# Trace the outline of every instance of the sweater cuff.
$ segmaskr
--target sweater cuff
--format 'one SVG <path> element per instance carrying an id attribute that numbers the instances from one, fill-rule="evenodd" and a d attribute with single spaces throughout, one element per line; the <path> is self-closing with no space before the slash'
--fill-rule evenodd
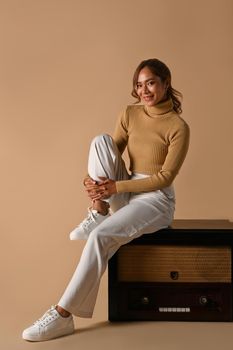
<path id="1" fill-rule="evenodd" d="M 127 190 L 127 180 L 125 181 L 116 181 L 116 187 L 117 193 L 129 192 Z"/>
<path id="2" fill-rule="evenodd" d="M 152 178 L 151 176 L 146 178 L 129 180 L 117 181 L 116 184 L 117 193 L 130 192 L 137 192 L 135 193 L 142 192 L 146 192 L 155 190 L 155 185 L 152 180 Z"/>

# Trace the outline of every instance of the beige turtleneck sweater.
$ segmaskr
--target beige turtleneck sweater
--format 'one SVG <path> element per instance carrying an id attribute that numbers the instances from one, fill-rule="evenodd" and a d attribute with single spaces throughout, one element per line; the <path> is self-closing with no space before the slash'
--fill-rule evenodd
<path id="1" fill-rule="evenodd" d="M 150 175 L 149 177 L 141 179 L 117 181 L 116 184 L 117 192 L 144 192 L 157 190 L 171 185 L 179 170 L 186 156 L 189 144 L 189 128 L 187 124 L 173 109 L 173 101 L 170 99 L 151 107 L 140 105 L 129 105 L 124 112 L 120 114 L 113 136 L 121 155 L 127 146 L 130 162 L 130 171 L 133 173 L 138 173 Z"/>

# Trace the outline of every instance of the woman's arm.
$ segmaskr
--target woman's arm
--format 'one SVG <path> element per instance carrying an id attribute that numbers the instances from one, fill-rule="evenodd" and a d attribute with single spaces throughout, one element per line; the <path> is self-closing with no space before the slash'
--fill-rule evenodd
<path id="1" fill-rule="evenodd" d="M 144 179 L 132 180 L 117 181 L 116 184 L 117 193 L 124 192 L 145 192 L 157 190 L 171 185 L 173 181 L 178 173 L 183 163 L 187 153 L 189 145 L 190 131 L 188 125 L 184 122 L 180 127 L 175 129 L 170 132 L 168 152 L 165 160 L 161 170 L 157 173 Z"/>
<path id="2" fill-rule="evenodd" d="M 117 146 L 120 153 L 121 154 L 123 153 L 127 145 L 128 141 L 128 120 L 127 107 L 126 110 L 120 113 L 118 117 L 113 135 L 114 142 L 115 142 Z"/>
<path id="3" fill-rule="evenodd" d="M 173 181 L 178 173 L 183 163 L 187 153 L 189 145 L 190 133 L 188 125 L 185 122 L 182 127 L 180 127 L 176 130 L 171 131 L 169 140 L 170 142 L 167 155 L 161 170 L 157 173 L 144 179 L 132 180 L 115 181 L 108 179 L 102 178 L 103 182 L 99 184 L 96 195 L 98 195 L 98 199 L 105 199 L 115 193 L 126 192 L 146 192 L 158 190 L 171 185 Z M 93 187 L 94 192 L 97 191 Z"/>

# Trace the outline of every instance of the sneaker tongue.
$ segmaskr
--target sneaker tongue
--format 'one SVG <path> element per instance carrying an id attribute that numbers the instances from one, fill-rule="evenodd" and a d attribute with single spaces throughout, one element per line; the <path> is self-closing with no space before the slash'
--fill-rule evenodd
<path id="1" fill-rule="evenodd" d="M 33 323 L 35 324 L 43 322 L 46 318 L 51 316 L 53 314 L 58 314 L 57 310 L 53 307 L 55 306 L 52 306 L 51 308 L 44 313 L 42 317 L 35 322 Z"/>

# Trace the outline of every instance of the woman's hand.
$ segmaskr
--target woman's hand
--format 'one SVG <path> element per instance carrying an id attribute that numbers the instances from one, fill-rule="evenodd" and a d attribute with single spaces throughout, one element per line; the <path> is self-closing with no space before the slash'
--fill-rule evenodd
<path id="1" fill-rule="evenodd" d="M 88 177 L 84 180 L 84 185 L 88 194 L 88 195 L 91 199 L 92 200 L 103 200 L 108 198 L 112 195 L 118 192 L 116 190 L 116 185 L 114 180 L 108 179 L 104 177 L 99 177 L 102 181 L 98 183 L 94 180 Z"/>
<path id="2" fill-rule="evenodd" d="M 96 181 L 89 177 L 88 177 L 84 179 L 83 183 L 85 187 L 88 194 L 88 197 L 92 200 L 98 199 L 99 196 L 98 191 L 98 185 Z"/>
<path id="3" fill-rule="evenodd" d="M 98 184 L 100 192 L 101 195 L 100 200 L 109 198 L 110 197 L 114 194 L 117 193 L 116 184 L 117 183 L 113 180 L 102 177 L 99 178 L 103 181 Z"/>

